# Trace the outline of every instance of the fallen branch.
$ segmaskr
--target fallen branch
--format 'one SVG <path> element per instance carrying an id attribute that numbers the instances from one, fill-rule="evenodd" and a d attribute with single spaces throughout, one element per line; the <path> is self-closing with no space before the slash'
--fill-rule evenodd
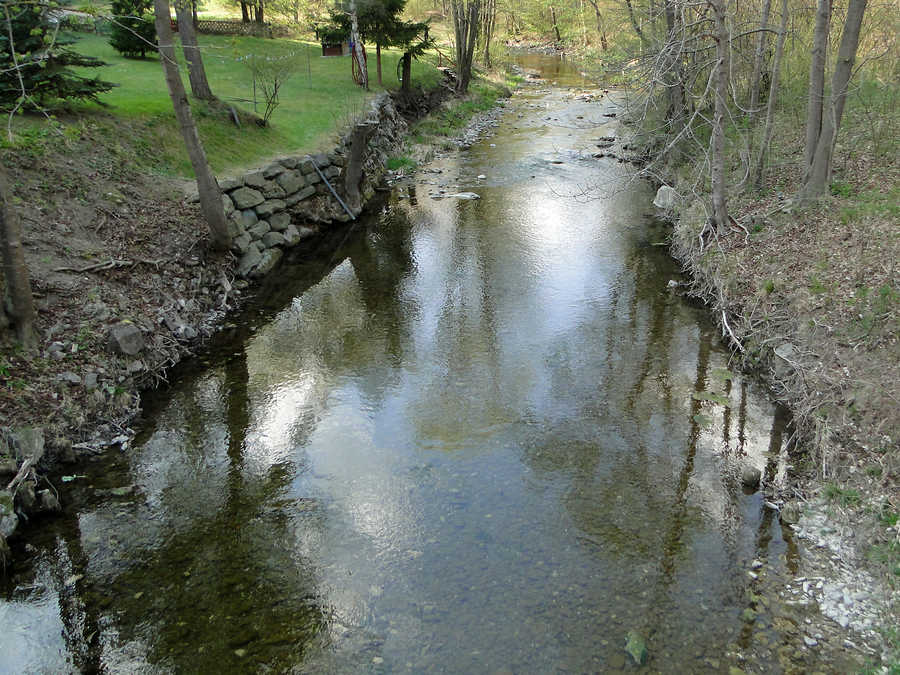
<path id="1" fill-rule="evenodd" d="M 726 312 L 722 309 L 722 319 L 723 325 L 726 330 L 741 353 L 744 353 L 745 351 L 744 347 L 735 335 L 729 325 L 727 321 Z"/>
<path id="2" fill-rule="evenodd" d="M 140 263 L 157 266 L 158 267 L 165 259 L 149 260 L 144 259 L 134 260 L 122 260 L 110 259 L 103 262 L 93 264 L 82 268 L 68 267 L 59 267 L 52 271 L 57 273 L 64 272 L 84 273 L 86 272 L 107 270 L 119 267 L 132 267 Z"/>
<path id="3" fill-rule="evenodd" d="M 14 494 L 19 485 L 25 480 L 32 467 L 35 462 L 33 456 L 29 456 L 23 463 L 17 474 L 8 485 L 6 490 Z"/>

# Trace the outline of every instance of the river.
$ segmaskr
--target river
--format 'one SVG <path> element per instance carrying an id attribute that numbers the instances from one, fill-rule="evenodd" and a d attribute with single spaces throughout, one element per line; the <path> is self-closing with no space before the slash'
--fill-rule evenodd
<path id="1" fill-rule="evenodd" d="M 740 470 L 754 465 L 773 481 L 784 441 L 785 414 L 729 366 L 729 353 L 704 312 L 667 288 L 680 274 L 662 245 L 667 229 L 650 216 L 653 191 L 613 158 L 594 158 L 600 136 L 622 136 L 613 95 L 589 101 L 575 97 L 584 83 L 576 71 L 549 56 L 524 59 L 556 83 L 526 88 L 508 104 L 497 130 L 469 150 L 437 160 L 393 191 L 380 212 L 331 239 L 314 258 L 284 266 L 266 292 L 215 341 L 206 357 L 179 369 L 171 387 L 147 396 L 135 443 L 77 467 L 75 479 L 60 483 L 67 511 L 17 544 L 28 547 L 0 587 L 0 672 L 426 672 L 491 673 L 612 672 L 636 668 L 623 649 L 632 630 L 646 640 L 650 669 L 668 672 L 726 672 L 751 652 L 761 668 L 778 670 L 782 632 L 758 594 L 791 576 L 797 554 L 789 534 L 760 496 L 741 490 Z M 457 191 L 475 192 L 478 201 L 446 197 Z"/>

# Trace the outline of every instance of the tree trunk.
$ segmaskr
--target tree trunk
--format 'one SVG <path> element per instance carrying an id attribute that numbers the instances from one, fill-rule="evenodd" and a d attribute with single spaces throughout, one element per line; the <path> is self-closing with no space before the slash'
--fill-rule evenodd
<path id="1" fill-rule="evenodd" d="M 749 115 L 751 120 L 756 116 L 759 103 L 760 84 L 767 34 L 768 23 L 771 4 L 771 0 L 764 0 L 762 16 L 760 23 L 760 32 L 758 37 L 751 80 L 751 85 L 749 109 L 750 109 Z"/>
<path id="2" fill-rule="evenodd" d="M 411 88 L 411 68 L 412 56 L 409 52 L 405 52 L 402 58 L 402 82 L 401 89 L 405 92 L 409 92 Z"/>
<path id="3" fill-rule="evenodd" d="M 601 14 L 597 0 L 588 0 L 592 7 L 593 7 L 596 19 L 597 28 L 600 38 L 602 51 L 607 51 L 609 47 L 608 40 L 605 30 Z"/>
<path id="4" fill-rule="evenodd" d="M 458 73 L 456 91 L 459 96 L 466 93 L 470 82 L 475 45 L 477 41 L 479 24 L 480 0 L 451 0 L 450 4 L 454 27 L 456 60 Z"/>
<path id="5" fill-rule="evenodd" d="M 158 48 L 169 92 L 188 155 L 196 177 L 202 212 L 210 228 L 213 248 L 226 249 L 231 245 L 231 239 L 224 212 L 222 193 L 210 168 L 192 117 L 187 97 L 175 59 L 174 41 L 171 26 L 171 16 L 168 0 L 154 0 L 155 20 L 158 37 Z"/>
<path id="6" fill-rule="evenodd" d="M 250 23 L 250 15 L 249 11 L 248 4 L 245 0 L 241 0 L 240 4 L 241 8 L 242 18 L 242 22 L 246 23 Z"/>
<path id="7" fill-rule="evenodd" d="M 666 69 L 664 76 L 669 99 L 669 103 L 666 118 L 671 133 L 679 133 L 684 123 L 686 108 L 686 103 L 681 62 L 682 55 L 680 47 L 676 47 L 680 41 L 678 34 L 679 26 L 676 11 L 675 0 L 666 0 L 664 8 L 668 36 L 665 48 L 668 53 Z"/>
<path id="8" fill-rule="evenodd" d="M 727 114 L 728 86 L 728 69 L 727 64 L 729 44 L 726 20 L 725 0 L 711 0 L 714 17 L 717 60 L 715 67 L 715 103 L 711 142 L 711 183 L 714 218 L 717 227 L 724 229 L 728 224 L 725 183 L 725 165 L 724 152 L 725 136 L 724 127 Z"/>
<path id="9" fill-rule="evenodd" d="M 265 17 L 264 0 L 257 0 L 256 21 L 261 25 L 265 23 Z"/>
<path id="10" fill-rule="evenodd" d="M 0 165 L 0 244 L 3 274 L 6 284 L 6 304 L 19 340 L 26 349 L 31 349 L 35 343 L 33 324 L 35 315 L 29 275 L 24 256 L 21 225 L 17 215 L 10 203 L 5 168 Z"/>
<path id="11" fill-rule="evenodd" d="M 381 43 L 376 40 L 376 57 L 377 79 L 378 86 L 382 86 L 382 73 L 381 50 Z"/>
<path id="12" fill-rule="evenodd" d="M 626 6 L 628 11 L 629 19 L 633 28 L 643 44 L 649 41 L 648 40 L 641 28 L 639 23 L 637 22 L 632 2 L 631 0 L 625 0 Z"/>
<path id="13" fill-rule="evenodd" d="M 353 45 L 354 58 L 356 58 L 358 63 L 361 76 L 361 80 L 360 84 L 364 89 L 369 90 L 367 66 L 360 39 L 358 25 L 358 20 L 355 0 L 351 0 L 350 5 L 351 31 L 351 41 Z"/>
<path id="14" fill-rule="evenodd" d="M 551 17 L 552 25 L 556 38 L 556 42 L 557 44 L 561 43 L 561 36 L 560 31 L 558 25 L 556 13 L 554 5 L 550 5 L 549 8 Z"/>
<path id="15" fill-rule="evenodd" d="M 190 0 L 191 8 L 191 13 L 193 21 L 193 27 L 195 31 L 197 30 L 199 21 L 198 8 L 197 4 L 197 0 Z"/>
<path id="16" fill-rule="evenodd" d="M 764 135 L 757 160 L 755 179 L 756 188 L 761 189 L 765 163 L 774 128 L 774 113 L 778 92 L 781 63 L 787 31 L 788 7 L 787 0 L 782 0 L 781 20 L 772 67 L 772 74 L 767 105 L 767 110 Z"/>
<path id="17" fill-rule="evenodd" d="M 823 108 L 826 56 L 831 10 L 831 0 L 818 0 L 811 58 L 809 84 L 805 150 L 804 155 L 804 171 L 808 171 L 813 159 L 818 138 L 821 132 Z"/>
<path id="18" fill-rule="evenodd" d="M 482 46 L 482 54 L 485 67 L 490 68 L 492 64 L 491 63 L 490 46 L 493 35 L 496 17 L 496 0 L 483 0 L 480 19 L 481 24 L 480 29 L 480 38 Z"/>
<path id="19" fill-rule="evenodd" d="M 849 83 L 852 73 L 859 41 L 860 30 L 866 7 L 867 0 L 850 0 L 848 7 L 836 64 L 833 75 L 829 102 L 823 118 L 822 129 L 817 142 L 807 182 L 802 191 L 803 198 L 817 198 L 826 194 L 830 181 L 834 143 L 839 131 Z"/>
<path id="20" fill-rule="evenodd" d="M 192 19 L 189 13 L 189 0 L 176 0 L 175 5 L 179 33 L 188 69 L 191 88 L 194 97 L 202 100 L 211 101 L 215 99 L 208 82 Z"/>

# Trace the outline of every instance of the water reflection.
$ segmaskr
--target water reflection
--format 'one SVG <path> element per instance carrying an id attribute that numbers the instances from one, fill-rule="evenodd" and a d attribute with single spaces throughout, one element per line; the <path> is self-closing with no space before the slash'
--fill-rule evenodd
<path id="1" fill-rule="evenodd" d="M 786 543 L 757 496 L 742 494 L 733 467 L 751 461 L 773 478 L 785 420 L 728 369 L 728 356 L 700 312 L 665 290 L 676 269 L 655 243 L 661 235 L 642 213 L 651 196 L 644 186 L 628 182 L 621 166 L 560 149 L 589 147 L 594 131 L 545 125 L 546 110 L 561 118 L 599 112 L 551 93 L 526 98 L 493 138 L 464 156 L 445 160 L 368 226 L 345 232 L 315 265 L 285 269 L 265 307 L 253 307 L 242 327 L 215 348 L 211 367 L 184 373 L 169 393 L 148 403 L 147 421 L 133 452 L 117 457 L 75 488 L 81 515 L 67 517 L 37 545 L 40 554 L 15 574 L 0 608 L 14 624 L 40 617 L 51 666 L 41 666 L 38 651 L 2 654 L 12 668 L 204 672 L 215 669 L 287 672 L 410 671 L 586 671 L 622 668 L 624 634 L 634 628 L 648 635 L 656 664 L 684 672 L 707 669 L 729 643 L 750 639 L 739 618 L 747 588 L 746 561 L 763 554 L 777 567 Z M 598 176 L 612 188 L 603 199 L 585 204 L 561 196 Z M 439 186 L 479 191 L 479 201 L 436 200 L 431 196 Z M 48 638 L 62 625 L 63 644 Z"/>

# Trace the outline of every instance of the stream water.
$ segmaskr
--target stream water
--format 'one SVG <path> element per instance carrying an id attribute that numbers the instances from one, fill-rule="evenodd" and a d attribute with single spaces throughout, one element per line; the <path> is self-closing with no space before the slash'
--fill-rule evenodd
<path id="1" fill-rule="evenodd" d="M 796 561 L 792 543 L 759 494 L 743 493 L 738 471 L 750 463 L 772 479 L 783 440 L 784 415 L 742 377 L 728 373 L 729 356 L 704 312 L 666 289 L 678 272 L 662 245 L 666 230 L 647 216 L 653 192 L 616 160 L 592 158 L 600 136 L 622 136 L 612 100 L 580 101 L 570 87 L 584 86 L 577 72 L 550 57 L 531 56 L 525 64 L 541 68 L 558 86 L 528 88 L 509 104 L 496 133 L 456 156 L 439 160 L 392 193 L 381 212 L 327 243 L 316 257 L 282 267 L 264 295 L 215 342 L 206 358 L 180 369 L 170 389 L 147 396 L 139 434 L 127 452 L 113 451 L 76 469 L 79 477 L 61 485 L 67 512 L 27 536 L 28 549 L 0 586 L 0 672 L 606 672 L 635 668 L 623 649 L 630 630 L 646 638 L 650 669 L 671 672 L 721 671 L 752 646 L 772 658 L 782 636 L 765 616 L 749 621 L 745 611 L 761 581 L 789 574 Z M 480 200 L 434 199 L 440 192 L 475 191 Z M 757 558 L 766 567 L 748 575 Z"/>

